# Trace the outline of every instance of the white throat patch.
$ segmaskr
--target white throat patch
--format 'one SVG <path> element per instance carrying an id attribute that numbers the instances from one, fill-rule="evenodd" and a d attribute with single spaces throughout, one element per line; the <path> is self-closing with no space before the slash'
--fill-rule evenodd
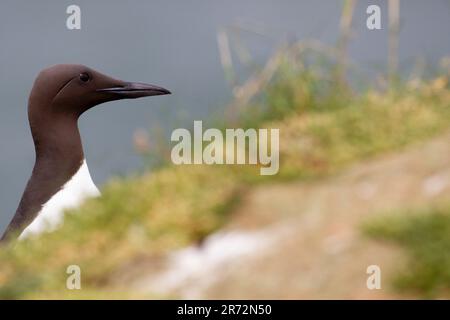
<path id="1" fill-rule="evenodd" d="M 84 160 L 82 165 L 74 176 L 64 185 L 62 189 L 52 196 L 52 198 L 44 204 L 40 212 L 33 221 L 20 235 L 19 239 L 23 239 L 32 235 L 39 234 L 45 231 L 50 231 L 55 229 L 63 222 L 64 210 L 77 207 L 87 198 L 99 196 L 100 192 L 92 181 L 86 161 Z"/>

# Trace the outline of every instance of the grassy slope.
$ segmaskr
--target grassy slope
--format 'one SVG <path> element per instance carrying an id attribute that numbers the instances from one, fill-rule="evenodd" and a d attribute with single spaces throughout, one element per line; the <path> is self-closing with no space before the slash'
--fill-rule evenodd
<path id="1" fill-rule="evenodd" d="M 83 290 L 79 294 L 84 295 L 103 297 L 106 292 L 95 292 L 104 287 L 116 269 L 129 260 L 154 256 L 165 250 L 177 248 L 202 239 L 205 235 L 219 227 L 224 219 L 224 213 L 233 202 L 237 191 L 237 184 L 219 168 L 190 166 L 188 167 L 171 167 L 141 177 L 112 181 L 103 190 L 102 198 L 89 201 L 81 208 L 68 213 L 63 227 L 52 233 L 45 234 L 36 240 L 27 240 L 10 246 L 0 251 L 0 298 L 16 298 L 27 297 L 38 289 L 40 298 L 49 295 L 53 297 L 60 291 L 62 295 L 72 294 L 65 289 L 66 267 L 74 263 L 82 268 Z"/>
<path id="2" fill-rule="evenodd" d="M 310 178 L 329 174 L 355 161 L 429 137 L 449 128 L 450 110 L 450 95 L 446 78 L 441 78 L 414 89 L 402 88 L 393 93 L 379 93 L 371 92 L 358 96 L 330 87 L 322 89 L 319 79 L 303 75 L 281 74 L 269 89 L 267 95 L 259 100 L 251 110 L 265 110 L 261 112 L 244 111 L 242 126 L 271 127 L 280 128 L 281 164 L 279 177 L 261 178 L 258 168 L 242 166 L 168 166 L 143 176 L 112 181 L 105 186 L 102 198 L 91 200 L 82 207 L 68 214 L 63 227 L 52 233 L 46 234 L 35 240 L 15 243 L 0 250 L 0 298 L 91 297 L 137 296 L 125 292 L 111 293 L 111 283 L 117 271 L 131 261 L 157 256 L 162 252 L 198 241 L 221 226 L 226 220 L 229 209 L 237 200 L 240 192 L 254 183 L 283 178 Z M 83 290 L 73 293 L 65 289 L 66 266 L 76 264 L 82 268 Z"/>
<path id="3" fill-rule="evenodd" d="M 427 297 L 432 297 L 440 293 L 450 291 L 450 203 L 433 206 L 426 208 L 390 213 L 389 215 L 371 222 L 364 226 L 365 233 L 376 239 L 395 242 L 406 249 L 410 257 L 407 267 L 405 267 L 402 273 L 398 274 L 394 280 L 394 285 L 401 290 L 410 290 L 418 292 Z"/>

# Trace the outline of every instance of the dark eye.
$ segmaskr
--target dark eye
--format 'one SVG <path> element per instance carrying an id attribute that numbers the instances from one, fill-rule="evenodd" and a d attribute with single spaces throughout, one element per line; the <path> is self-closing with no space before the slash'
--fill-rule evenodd
<path id="1" fill-rule="evenodd" d="M 81 73 L 79 76 L 80 80 L 83 82 L 88 82 L 90 79 L 90 75 L 87 73 Z"/>

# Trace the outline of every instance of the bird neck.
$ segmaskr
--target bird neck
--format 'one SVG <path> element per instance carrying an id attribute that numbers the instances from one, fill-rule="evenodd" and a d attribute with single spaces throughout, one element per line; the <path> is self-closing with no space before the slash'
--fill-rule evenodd
<path id="1" fill-rule="evenodd" d="M 59 122 L 54 122 L 46 128 L 38 127 L 30 120 L 30 124 L 36 151 L 36 158 L 34 167 L 16 212 L 12 220 L 8 226 L 1 240 L 3 240 L 13 234 L 22 232 L 29 223 L 34 220 L 46 203 L 78 172 L 84 161 L 84 155 L 80 136 L 78 128 L 77 121 L 60 120 Z"/>

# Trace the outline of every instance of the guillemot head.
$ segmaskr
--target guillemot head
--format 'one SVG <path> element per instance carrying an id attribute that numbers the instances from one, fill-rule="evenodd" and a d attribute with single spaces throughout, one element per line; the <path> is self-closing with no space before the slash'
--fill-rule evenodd
<path id="1" fill-rule="evenodd" d="M 24 192 L 16 213 L 0 240 L 4 240 L 17 233 L 26 233 L 30 228 L 39 231 L 49 222 L 45 217 L 49 217 L 53 220 L 62 214 L 63 210 L 74 204 L 74 199 L 80 200 L 83 196 L 95 194 L 96 189 L 92 182 L 85 162 L 82 144 L 78 126 L 78 118 L 85 112 L 93 107 L 106 102 L 123 99 L 133 99 L 142 97 L 171 94 L 168 90 L 154 85 L 135 82 L 127 82 L 110 77 L 83 65 L 59 64 L 48 68 L 40 72 L 35 81 L 29 98 L 28 109 L 28 116 L 36 153 L 36 159 L 33 171 Z M 69 193 L 67 204 L 64 195 Z M 93 184 L 86 187 L 78 184 Z"/>
<path id="2" fill-rule="evenodd" d="M 168 90 L 154 85 L 142 83 L 122 81 L 103 74 L 88 67 L 82 65 L 64 64 L 60 64 L 48 68 L 41 71 L 36 79 L 31 92 L 29 100 L 29 107 L 30 117 L 34 117 L 34 113 L 39 113 L 41 117 L 45 114 L 50 115 L 65 115 L 78 117 L 86 111 L 95 106 L 105 102 L 123 99 L 133 99 L 142 97 L 171 94 Z"/>

